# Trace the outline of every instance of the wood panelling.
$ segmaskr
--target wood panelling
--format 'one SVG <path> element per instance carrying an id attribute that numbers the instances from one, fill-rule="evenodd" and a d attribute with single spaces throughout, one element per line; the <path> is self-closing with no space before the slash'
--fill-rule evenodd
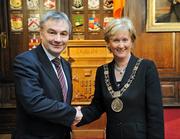
<path id="1" fill-rule="evenodd" d="M 14 130 L 15 124 L 15 119 L 16 109 L 12 108 L 0 108 L 0 134 L 5 133 L 10 133 Z"/>
<path id="2" fill-rule="evenodd" d="M 180 102 L 179 98 L 180 94 L 179 87 L 178 88 L 179 84 L 178 82 L 172 82 L 168 81 L 166 82 L 162 81 L 161 83 L 163 94 L 163 100 L 164 106 L 179 106 L 179 102 Z"/>
<path id="3" fill-rule="evenodd" d="M 79 139 L 88 138 L 86 137 L 93 139 L 104 139 L 105 137 L 105 129 L 93 129 L 89 130 L 90 129 L 86 130 L 73 130 L 73 131 L 72 135 L 73 139 Z"/>
<path id="4" fill-rule="evenodd" d="M 163 102 L 164 106 L 169 107 L 167 106 L 174 107 L 180 106 L 180 32 L 152 32 L 150 33 L 146 32 L 146 23 L 147 11 L 146 0 L 127 0 L 125 9 L 124 14 L 132 19 L 136 28 L 137 32 L 137 39 L 133 50 L 135 54 L 140 57 L 151 59 L 155 62 L 159 72 L 163 94 Z M 73 72 L 73 82 L 74 86 L 73 103 L 75 105 L 85 105 L 89 103 L 93 95 L 94 85 L 94 79 L 96 68 L 100 65 L 108 62 L 112 59 L 112 55 L 107 50 L 105 42 L 102 40 L 90 40 L 78 41 L 70 40 L 66 49 L 63 54 L 72 64 Z M 10 83 L 5 87 L 1 85 L 0 94 L 0 101 L 1 105 L 0 114 L 0 133 L 8 133 L 12 130 L 15 125 L 15 109 L 13 108 L 15 105 L 14 91 L 13 85 Z M 0 49 L 1 55 L 1 61 L 0 65 L 5 65 L 0 69 L 7 75 L 5 76 L 9 78 L 11 74 L 11 70 L 10 65 L 15 55 L 21 52 L 26 50 L 27 46 L 26 40 L 22 40 L 26 34 L 11 34 L 10 45 L 7 49 Z M 104 137 L 105 126 L 106 122 L 106 117 L 103 115 L 100 119 L 94 122 L 84 126 L 78 128 L 73 126 L 74 137 L 78 138 L 85 137 L 93 137 L 97 134 L 97 137 Z M 71 16 L 71 14 L 68 10 L 68 2 L 63 0 L 64 5 L 61 5 L 62 9 Z"/>
<path id="5" fill-rule="evenodd" d="M 136 54 L 145 58 L 151 59 L 154 60 L 157 65 L 158 69 L 162 71 L 163 73 L 163 70 L 175 70 L 175 59 L 176 55 L 175 50 L 175 43 L 174 45 L 175 38 L 173 34 L 171 33 L 161 33 L 161 35 L 153 33 L 142 33 L 141 35 L 137 36 L 137 41 L 135 47 L 135 52 Z"/>
<path id="6" fill-rule="evenodd" d="M 105 139 L 105 135 L 106 123 L 106 115 L 104 114 L 100 117 L 101 118 L 89 124 L 79 127 L 72 127 L 73 131 L 73 138 L 86 138 L 84 137 L 88 138 L 86 137 L 91 138 L 103 138 Z"/>
<path id="7" fill-rule="evenodd" d="M 63 54 L 63 56 L 71 62 L 72 69 L 73 75 L 73 97 L 72 104 L 78 105 L 82 105 L 89 104 L 92 98 L 93 98 L 94 90 L 94 83 L 96 71 L 96 68 L 104 63 L 106 63 L 112 60 L 112 55 L 106 47 L 105 44 L 106 43 L 102 40 L 94 40 L 78 41 L 70 40 L 68 44 L 67 48 Z"/>
<path id="8" fill-rule="evenodd" d="M 180 77 L 180 33 L 178 32 L 179 33 L 175 33 L 175 42 L 176 50 L 175 48 L 176 54 L 176 63 L 177 71 L 176 72 L 179 79 Z"/>
<path id="9" fill-rule="evenodd" d="M 0 108 L 15 108 L 16 103 L 15 98 L 15 90 L 14 83 L 9 83 L 7 84 L 3 83 L 5 84 L 0 84 Z"/>
<path id="10" fill-rule="evenodd" d="M 160 78 L 162 82 L 163 97 L 164 106 L 176 106 L 180 105 L 179 96 L 178 86 L 180 78 L 179 77 L 179 59 L 178 61 L 179 53 L 179 49 L 176 44 L 176 33 L 160 33 L 163 35 L 151 33 L 143 33 L 137 36 L 138 38 L 133 50 L 135 54 L 140 57 L 151 59 L 155 62 L 159 72 Z M 66 50 L 64 54 L 67 59 L 72 63 L 73 75 L 74 93 L 73 100 L 73 104 L 81 105 L 82 104 L 88 104 L 91 100 L 93 96 L 94 90 L 94 80 L 97 67 L 102 64 L 106 63 L 112 60 L 112 55 L 107 49 L 103 40 L 99 40 L 97 44 L 95 40 L 86 40 L 84 41 L 77 41 L 79 42 L 70 41 Z M 168 86 L 164 86 L 168 83 L 174 85 L 172 90 Z M 167 93 L 175 94 L 172 97 L 167 95 Z"/>

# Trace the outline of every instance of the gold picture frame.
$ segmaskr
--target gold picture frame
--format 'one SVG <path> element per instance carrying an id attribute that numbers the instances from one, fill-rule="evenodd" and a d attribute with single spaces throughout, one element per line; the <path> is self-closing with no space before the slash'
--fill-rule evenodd
<path id="1" fill-rule="evenodd" d="M 171 4 L 170 1 L 166 0 L 147 0 L 147 14 L 146 31 L 149 32 L 176 32 L 180 31 L 180 22 L 178 21 L 167 21 L 167 16 L 169 16 L 168 10 L 170 10 L 170 6 L 169 5 Z M 166 21 L 162 20 L 166 15 Z M 160 18 L 161 16 L 161 20 L 159 20 Z"/>

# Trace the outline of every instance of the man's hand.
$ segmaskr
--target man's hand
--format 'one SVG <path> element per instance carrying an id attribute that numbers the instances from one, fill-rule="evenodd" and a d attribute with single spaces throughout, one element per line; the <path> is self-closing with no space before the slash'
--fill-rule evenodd
<path id="1" fill-rule="evenodd" d="M 76 111 L 76 115 L 72 125 L 77 125 L 81 120 L 83 116 L 82 112 L 81 111 L 81 106 L 77 106 L 76 108 L 75 106 Z"/>

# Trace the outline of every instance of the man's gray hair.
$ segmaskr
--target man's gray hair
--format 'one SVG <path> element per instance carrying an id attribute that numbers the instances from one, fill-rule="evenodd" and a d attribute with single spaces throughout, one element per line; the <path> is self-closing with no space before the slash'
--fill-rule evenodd
<path id="1" fill-rule="evenodd" d="M 44 23 L 48 21 L 49 20 L 64 20 L 66 23 L 67 21 L 67 23 L 69 27 L 69 33 L 71 33 L 72 27 L 71 23 L 68 17 L 64 12 L 54 11 L 50 11 L 46 13 L 41 17 L 40 24 L 40 28 L 43 28 Z"/>

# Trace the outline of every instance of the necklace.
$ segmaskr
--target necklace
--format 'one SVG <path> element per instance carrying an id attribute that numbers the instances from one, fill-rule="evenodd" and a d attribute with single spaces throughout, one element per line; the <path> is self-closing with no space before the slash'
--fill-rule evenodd
<path id="1" fill-rule="evenodd" d="M 127 65 L 131 56 L 130 54 L 127 59 L 126 63 L 122 64 L 124 65 L 119 66 L 116 61 L 114 65 L 116 65 L 114 67 L 116 71 L 120 73 L 121 76 L 123 76 L 125 72 Z"/>
<path id="2" fill-rule="evenodd" d="M 123 75 L 125 72 L 127 65 L 123 68 L 118 67 L 116 63 L 115 66 L 114 66 L 116 71 L 117 71 L 121 74 L 119 75 Z"/>
<path id="3" fill-rule="evenodd" d="M 113 90 L 110 80 L 109 76 L 109 72 L 108 65 L 106 64 L 103 66 L 104 70 L 105 83 L 106 83 L 107 88 L 113 99 L 111 105 L 111 107 L 114 112 L 118 112 L 122 111 L 124 106 L 123 107 L 123 103 L 121 99 L 120 98 L 129 87 L 134 79 L 137 71 L 140 64 L 143 59 L 138 59 L 135 65 L 129 78 L 122 88 L 120 90 L 116 91 Z"/>
<path id="4" fill-rule="evenodd" d="M 118 67 L 118 65 L 116 63 L 114 66 L 115 73 L 116 81 L 121 81 L 125 73 L 126 67 L 128 66 L 126 66 L 123 68 Z"/>

